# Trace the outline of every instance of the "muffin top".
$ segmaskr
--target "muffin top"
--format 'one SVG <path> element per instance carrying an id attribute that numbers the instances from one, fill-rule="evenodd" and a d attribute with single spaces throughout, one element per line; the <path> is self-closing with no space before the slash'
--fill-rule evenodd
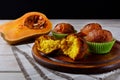
<path id="1" fill-rule="evenodd" d="M 102 26 L 98 23 L 88 23 L 90 24 L 86 24 L 80 31 L 82 34 L 86 36 L 87 34 L 93 30 L 97 30 L 102 29 Z"/>
<path id="2" fill-rule="evenodd" d="M 113 40 L 113 38 L 112 33 L 108 30 L 103 29 L 101 30 L 94 30 L 88 33 L 89 34 L 85 37 L 86 41 L 93 42 L 100 42 L 98 43 L 105 42 L 109 42 Z"/>
<path id="3" fill-rule="evenodd" d="M 74 28 L 71 24 L 67 23 L 58 23 L 53 30 L 53 32 L 66 34 L 73 33 L 75 32 Z"/>

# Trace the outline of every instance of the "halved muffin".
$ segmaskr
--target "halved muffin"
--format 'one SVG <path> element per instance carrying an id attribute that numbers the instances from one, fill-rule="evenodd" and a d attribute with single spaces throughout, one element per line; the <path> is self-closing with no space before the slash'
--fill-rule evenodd
<path id="1" fill-rule="evenodd" d="M 56 50 L 61 50 L 63 55 L 65 55 L 69 57 L 73 60 L 78 60 L 84 57 L 85 55 L 88 51 L 88 47 L 85 41 L 80 37 L 76 34 L 71 34 L 67 35 L 65 38 L 59 39 L 60 40 L 54 38 L 54 37 L 47 35 L 43 35 L 38 38 L 35 42 L 36 45 L 38 50 L 44 53 L 45 54 L 49 54 Z"/>
<path id="2" fill-rule="evenodd" d="M 36 45 L 38 50 L 46 54 L 48 54 L 54 51 L 55 50 L 59 49 L 60 40 L 55 40 L 54 37 L 47 35 L 43 35 L 39 37 L 35 42 Z"/>
<path id="3" fill-rule="evenodd" d="M 86 42 L 76 34 L 71 34 L 69 35 L 65 38 L 61 40 L 61 46 L 60 47 L 63 52 L 63 54 L 67 55 L 68 56 L 72 59 L 74 60 L 78 60 L 84 57 L 85 55 L 88 51 L 87 49 L 88 49 Z"/>

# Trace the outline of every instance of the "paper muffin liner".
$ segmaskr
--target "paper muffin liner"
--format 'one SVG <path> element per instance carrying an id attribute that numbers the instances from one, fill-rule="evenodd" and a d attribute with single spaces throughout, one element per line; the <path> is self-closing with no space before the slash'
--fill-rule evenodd
<path id="1" fill-rule="evenodd" d="M 90 42 L 87 41 L 87 42 L 89 49 L 90 52 L 96 54 L 105 54 L 109 52 L 110 52 L 110 51 L 112 48 L 116 40 L 114 39 L 113 41 L 109 42 L 100 43 Z"/>
<path id="2" fill-rule="evenodd" d="M 57 39 L 61 39 L 68 35 L 69 34 L 64 34 L 52 32 L 52 35 Z"/>

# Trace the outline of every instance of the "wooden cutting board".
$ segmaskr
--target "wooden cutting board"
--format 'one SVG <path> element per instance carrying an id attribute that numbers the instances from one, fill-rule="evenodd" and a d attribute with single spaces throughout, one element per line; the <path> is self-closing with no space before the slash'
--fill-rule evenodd
<path id="1" fill-rule="evenodd" d="M 90 54 L 86 56 L 82 59 L 78 61 L 74 61 L 68 57 L 61 54 L 59 54 L 59 55 L 56 53 L 61 53 L 57 51 L 52 52 L 54 53 L 51 55 L 45 55 L 37 50 L 35 43 L 32 48 L 32 54 L 35 60 L 41 65 L 47 68 L 55 70 L 62 72 L 68 73 L 81 74 L 96 74 L 108 72 L 116 69 L 120 68 L 120 42 L 118 41 L 117 40 L 112 48 L 112 50 L 108 53 L 103 55 L 95 54 L 90 53 Z M 52 55 L 55 54 L 56 54 L 58 55 Z"/>

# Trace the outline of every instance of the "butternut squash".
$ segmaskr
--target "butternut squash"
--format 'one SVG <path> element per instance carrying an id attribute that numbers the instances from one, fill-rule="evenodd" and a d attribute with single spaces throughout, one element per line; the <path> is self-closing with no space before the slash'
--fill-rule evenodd
<path id="1" fill-rule="evenodd" d="M 1 35 L 4 39 L 5 40 L 10 44 L 16 44 L 29 39 L 34 39 L 39 36 L 44 34 L 48 34 L 51 30 L 52 28 L 52 24 L 50 20 L 46 17 L 46 15 L 40 12 L 29 12 L 27 13 L 26 13 L 22 16 L 16 19 L 5 23 L 1 25 L 0 24 L 0 29 Z"/>

